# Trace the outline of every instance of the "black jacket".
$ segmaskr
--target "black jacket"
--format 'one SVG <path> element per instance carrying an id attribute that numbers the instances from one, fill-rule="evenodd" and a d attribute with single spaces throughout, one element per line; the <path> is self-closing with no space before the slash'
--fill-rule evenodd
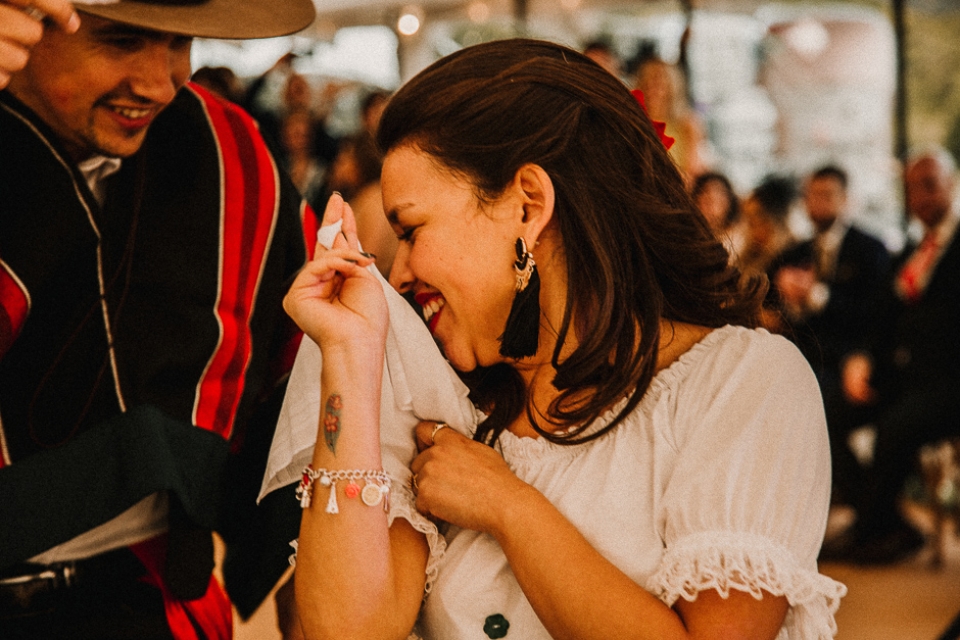
<path id="1" fill-rule="evenodd" d="M 7 92 L 0 93 L 0 444 L 0 568 L 27 559 L 113 518 L 149 494 L 165 490 L 171 495 L 171 526 L 221 531 L 226 540 L 257 547 L 243 536 L 258 528 L 255 501 L 278 406 L 280 364 L 294 331 L 281 306 L 282 297 L 306 256 L 299 194 L 279 172 L 249 115 L 190 85 L 156 118 L 139 153 L 123 161 L 120 171 L 107 179 L 104 206 L 95 201 L 78 169 L 43 122 Z M 250 613 L 284 569 L 283 556 L 260 586 L 245 578 L 226 585 L 242 613 Z M 212 564 L 212 558 L 196 558 L 201 565 Z M 295 537 L 289 528 L 280 537 Z"/>
<path id="2" fill-rule="evenodd" d="M 876 383 L 880 388 L 895 391 L 920 387 L 931 381 L 949 379 L 958 380 L 957 390 L 960 394 L 960 229 L 958 229 L 936 265 L 927 287 L 918 301 L 909 304 L 896 294 L 894 286 L 896 276 L 916 247 L 910 244 L 896 260 L 888 285 L 884 290 L 884 300 L 876 328 L 868 345 L 876 363 Z"/>

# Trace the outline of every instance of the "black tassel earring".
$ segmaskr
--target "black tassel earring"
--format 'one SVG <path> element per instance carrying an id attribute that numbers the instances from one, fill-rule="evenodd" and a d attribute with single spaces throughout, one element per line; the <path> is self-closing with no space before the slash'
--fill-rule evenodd
<path id="1" fill-rule="evenodd" d="M 514 265 L 516 276 L 516 293 L 504 331 L 500 338 L 501 343 L 500 354 L 506 357 L 516 359 L 531 356 L 537 352 L 539 341 L 540 307 L 539 302 L 540 280 L 532 254 L 527 249 L 526 241 L 521 237 L 516 240 L 517 259 Z"/>

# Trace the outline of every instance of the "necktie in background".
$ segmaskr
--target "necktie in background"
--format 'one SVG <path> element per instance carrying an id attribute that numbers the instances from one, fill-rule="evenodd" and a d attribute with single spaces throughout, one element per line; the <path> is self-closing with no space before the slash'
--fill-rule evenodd
<path id="1" fill-rule="evenodd" d="M 927 275 L 937 255 L 938 245 L 936 234 L 932 231 L 928 231 L 916 250 L 904 266 L 899 275 L 899 283 L 905 299 L 912 303 L 917 301 L 921 296 L 927 280 Z"/>
<path id="2" fill-rule="evenodd" d="M 827 237 L 825 233 L 821 233 L 816 236 L 813 244 L 814 264 L 817 280 L 823 282 L 830 280 L 832 273 L 832 256 L 827 244 Z"/>

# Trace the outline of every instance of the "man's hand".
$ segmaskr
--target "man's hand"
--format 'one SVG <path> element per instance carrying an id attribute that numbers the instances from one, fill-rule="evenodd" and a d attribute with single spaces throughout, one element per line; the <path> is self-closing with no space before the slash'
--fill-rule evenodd
<path id="1" fill-rule="evenodd" d="M 787 266 L 778 270 L 774 276 L 774 284 L 788 308 L 799 311 L 805 308 L 816 278 L 812 268 Z"/>
<path id="2" fill-rule="evenodd" d="M 79 27 L 80 19 L 69 0 L 0 0 L 0 89 L 6 88 L 13 74 L 23 69 L 28 61 L 31 48 L 41 40 L 44 30 L 44 18 L 47 18 L 60 28 L 69 33 L 74 33 Z"/>
<path id="3" fill-rule="evenodd" d="M 845 395 L 850 402 L 856 405 L 863 405 L 871 403 L 876 399 L 876 392 L 871 385 L 872 369 L 872 362 L 869 357 L 864 354 L 857 353 L 848 357 L 842 366 L 842 386 Z"/>

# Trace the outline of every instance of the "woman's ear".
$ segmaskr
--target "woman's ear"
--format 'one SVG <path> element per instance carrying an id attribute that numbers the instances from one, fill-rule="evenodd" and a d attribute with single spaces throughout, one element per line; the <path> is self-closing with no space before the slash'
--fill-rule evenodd
<path id="1" fill-rule="evenodd" d="M 522 235 L 530 247 L 535 246 L 540 235 L 552 219 L 555 201 L 555 191 L 551 178 L 541 166 L 529 163 L 524 165 L 518 170 L 514 180 L 514 186 L 518 189 L 522 199 L 523 213 L 522 223 L 524 228 Z"/>

